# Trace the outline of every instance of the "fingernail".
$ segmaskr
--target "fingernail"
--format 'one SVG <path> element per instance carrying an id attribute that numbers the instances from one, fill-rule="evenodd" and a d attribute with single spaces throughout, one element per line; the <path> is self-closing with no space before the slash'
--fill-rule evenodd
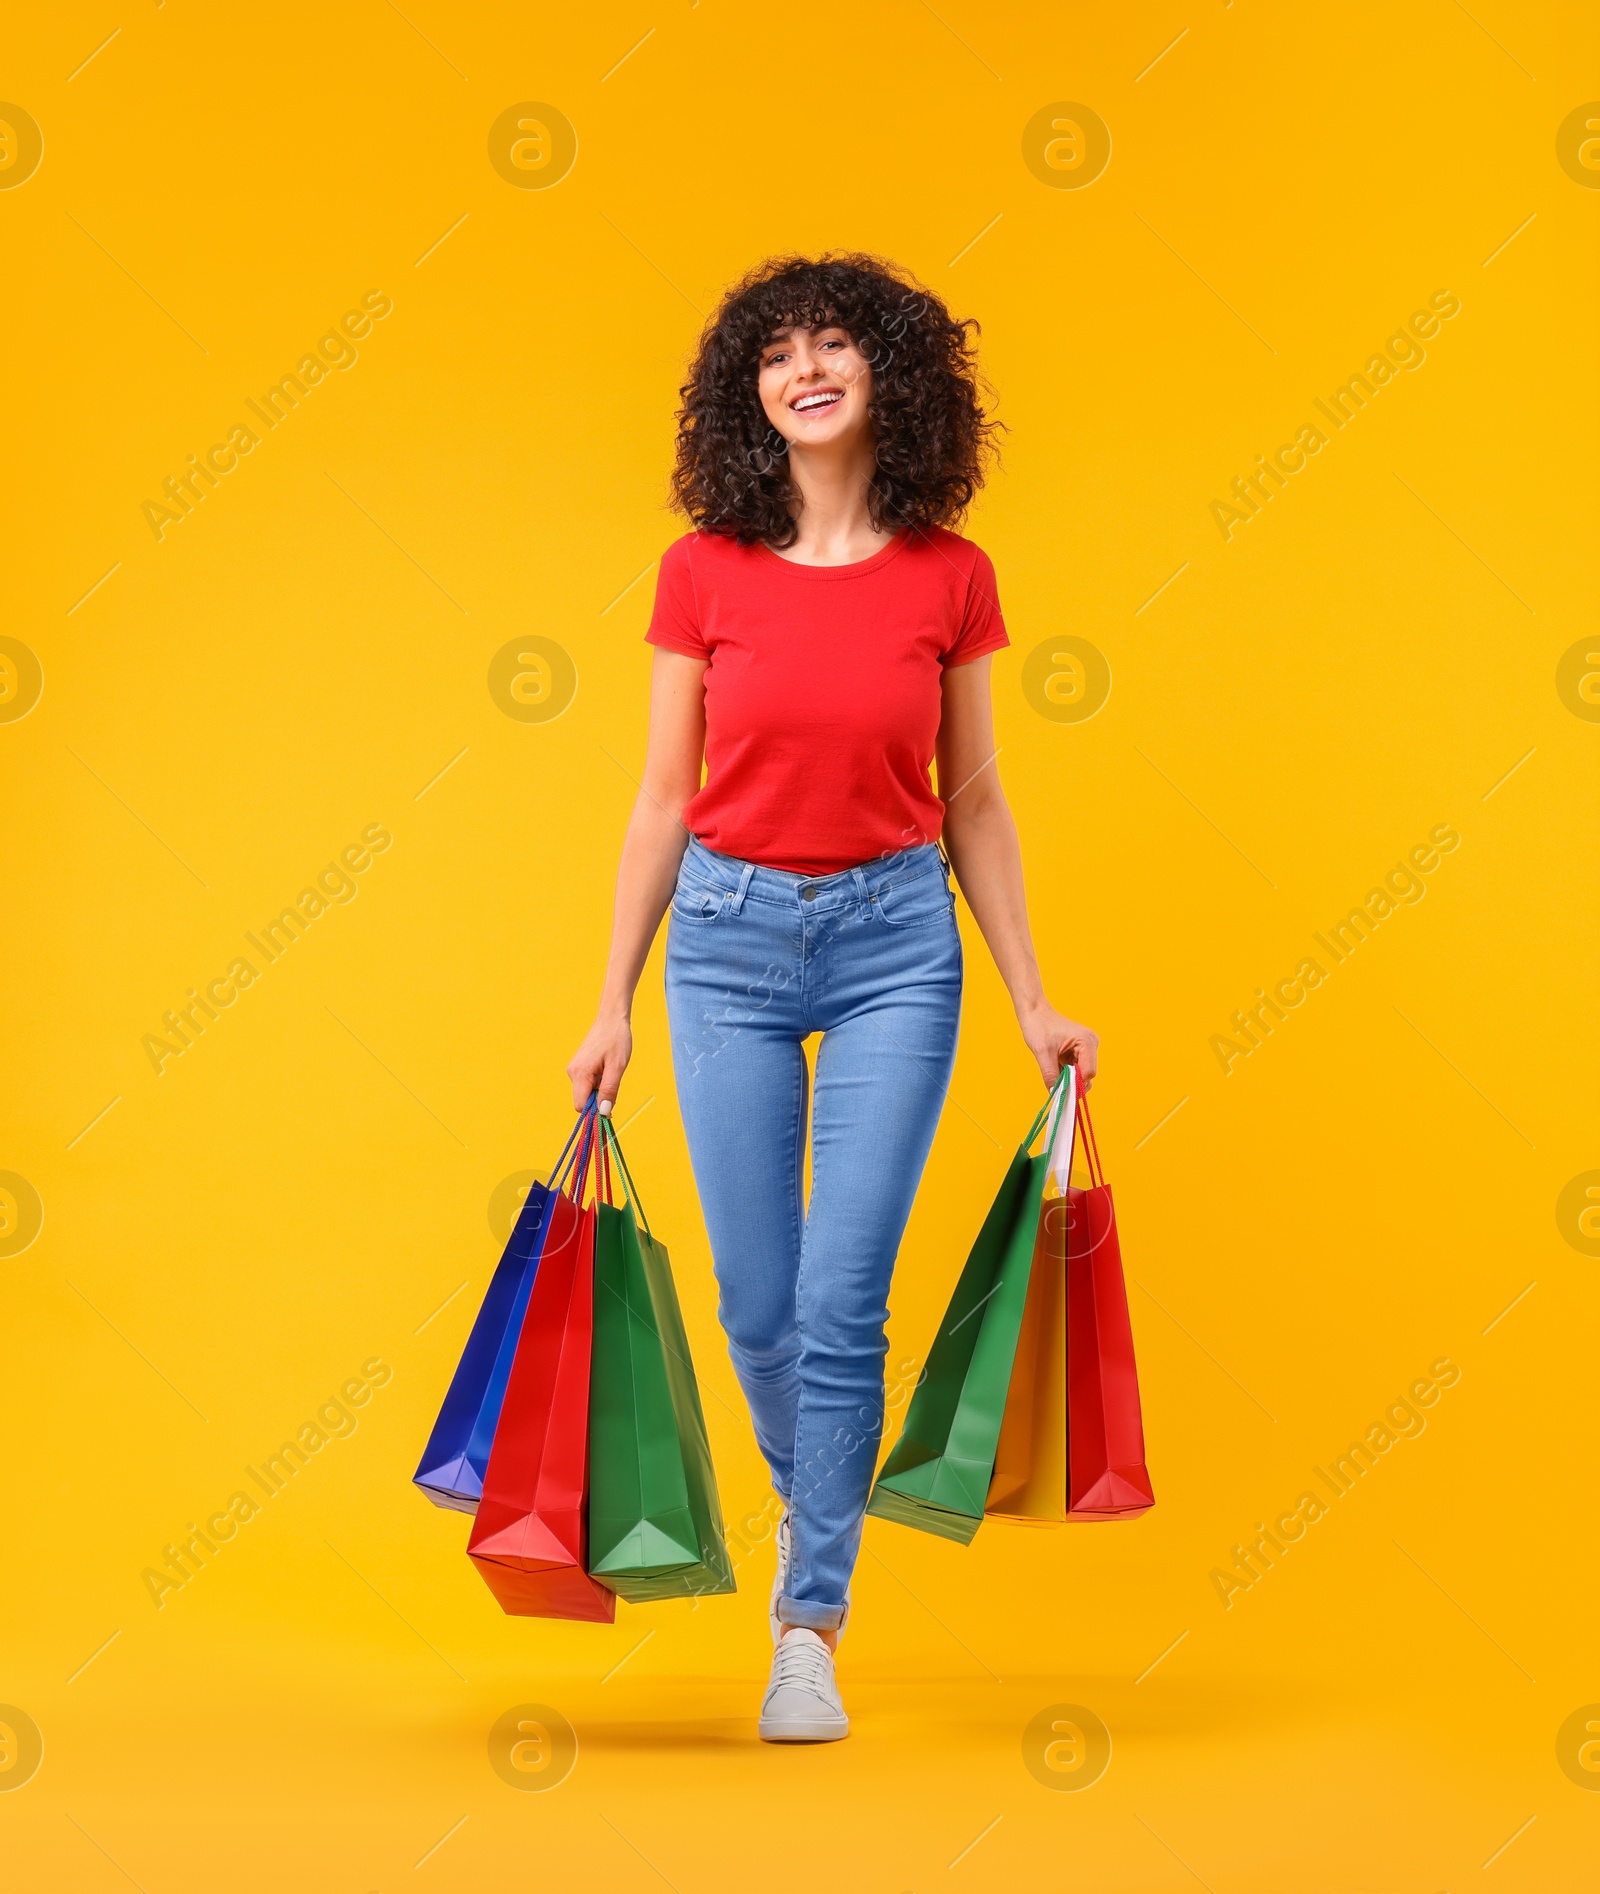
<path id="1" fill-rule="evenodd" d="M 598 1115 L 604 1117 L 608 1117 L 612 1114 L 613 1106 L 611 1101 L 601 1100 L 598 1106 Z"/>

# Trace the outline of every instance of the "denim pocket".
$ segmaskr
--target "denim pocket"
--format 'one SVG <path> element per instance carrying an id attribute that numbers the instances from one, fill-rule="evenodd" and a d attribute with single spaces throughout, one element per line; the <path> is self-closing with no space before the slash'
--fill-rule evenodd
<path id="1" fill-rule="evenodd" d="M 670 910 L 673 918 L 691 924 L 708 924 L 718 918 L 726 909 L 728 893 L 705 882 L 681 877 L 673 893 Z"/>
<path id="2" fill-rule="evenodd" d="M 881 884 L 873 891 L 872 906 L 879 919 L 888 926 L 908 928 L 932 924 L 954 914 L 954 905 L 944 873 L 925 871 L 903 879 L 897 877 Z"/>

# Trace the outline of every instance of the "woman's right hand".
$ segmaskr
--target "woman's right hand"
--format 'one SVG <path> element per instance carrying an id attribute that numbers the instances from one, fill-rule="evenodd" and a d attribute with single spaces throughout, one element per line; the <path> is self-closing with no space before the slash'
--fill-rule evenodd
<path id="1" fill-rule="evenodd" d="M 622 1077 L 632 1055 L 631 1025 L 625 1015 L 602 1016 L 594 1023 L 567 1066 L 567 1073 L 572 1084 L 574 1108 L 581 1111 L 592 1093 L 598 1092 L 601 1111 L 608 1113 L 615 1102 Z"/>

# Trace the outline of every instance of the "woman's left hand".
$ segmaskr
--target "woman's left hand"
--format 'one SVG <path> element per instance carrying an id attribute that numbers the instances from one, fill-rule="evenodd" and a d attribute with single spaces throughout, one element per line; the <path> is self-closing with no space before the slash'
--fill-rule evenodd
<path id="1" fill-rule="evenodd" d="M 1024 1039 L 1037 1060 L 1047 1085 L 1054 1085 L 1063 1065 L 1070 1062 L 1076 1064 L 1081 1089 L 1087 1093 L 1097 1072 L 1099 1038 L 1093 1030 L 1060 1014 L 1046 1002 L 1020 1018 Z"/>

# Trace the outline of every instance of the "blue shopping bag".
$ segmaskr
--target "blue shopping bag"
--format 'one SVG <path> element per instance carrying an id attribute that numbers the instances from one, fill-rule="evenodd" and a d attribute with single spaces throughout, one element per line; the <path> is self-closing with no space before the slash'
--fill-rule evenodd
<path id="1" fill-rule="evenodd" d="M 534 1181 L 492 1279 L 413 1480 L 437 1506 L 475 1514 L 537 1267 L 549 1230 L 553 1203 L 563 1174 L 575 1157 L 579 1134 L 593 1113 L 592 1100 L 564 1149 L 548 1185 Z"/>

